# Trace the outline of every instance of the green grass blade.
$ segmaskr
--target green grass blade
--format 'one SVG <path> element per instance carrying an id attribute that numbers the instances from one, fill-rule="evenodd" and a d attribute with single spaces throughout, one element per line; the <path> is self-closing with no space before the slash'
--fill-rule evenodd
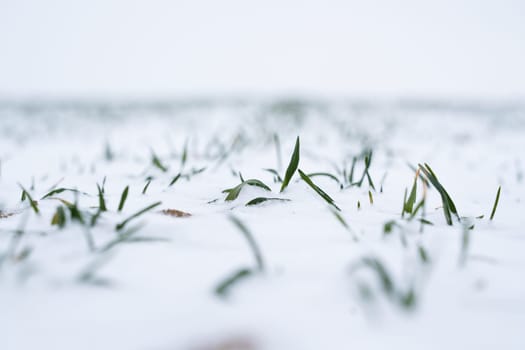
<path id="1" fill-rule="evenodd" d="M 277 181 L 277 182 L 281 182 L 282 183 L 283 181 L 278 172 L 274 169 L 265 168 L 264 170 L 263 168 L 263 170 L 268 172 L 274 175 L 274 176 Z"/>
<path id="2" fill-rule="evenodd" d="M 157 168 L 163 172 L 167 172 L 168 170 L 168 168 L 162 164 L 161 160 L 158 157 L 155 153 L 152 153 L 152 164 Z"/>
<path id="3" fill-rule="evenodd" d="M 169 184 L 168 187 L 170 187 L 174 185 L 180 178 L 182 174 L 180 173 L 176 175 Z"/>
<path id="4" fill-rule="evenodd" d="M 230 276 L 229 276 L 217 285 L 215 289 L 215 294 L 221 297 L 226 297 L 229 293 L 232 287 L 241 281 L 253 275 L 254 271 L 250 269 L 244 268 L 237 271 Z"/>
<path id="5" fill-rule="evenodd" d="M 228 194 L 225 199 L 225 201 L 232 201 L 238 198 L 239 195 L 244 185 L 244 183 L 242 183 L 231 189 L 224 190 L 223 193 L 228 193 Z"/>
<path id="6" fill-rule="evenodd" d="M 162 204 L 162 202 L 157 202 L 143 209 L 132 215 L 120 223 L 116 225 L 116 230 L 119 231 L 123 229 L 130 221 L 151 210 Z"/>
<path id="7" fill-rule="evenodd" d="M 244 182 L 246 185 L 255 186 L 259 187 L 271 192 L 271 188 L 269 187 L 261 181 L 256 179 L 249 179 Z"/>
<path id="8" fill-rule="evenodd" d="M 406 202 L 407 198 L 407 194 L 408 192 L 407 188 L 405 188 L 403 202 L 401 217 L 402 218 L 404 218 Z"/>
<path id="9" fill-rule="evenodd" d="M 226 196 L 225 201 L 232 201 L 238 198 L 239 195 L 244 186 L 246 186 L 246 185 L 259 187 L 271 192 L 271 189 L 265 184 L 261 181 L 256 179 L 250 179 L 245 181 L 244 181 L 240 184 L 230 189 L 223 190 L 222 192 L 224 193 L 228 193 L 227 198 Z"/>
<path id="10" fill-rule="evenodd" d="M 258 271 L 260 272 L 264 271 L 265 267 L 264 261 L 260 250 L 253 236 L 246 226 L 239 219 L 232 215 L 229 218 L 231 222 L 235 225 L 244 236 L 248 243 L 255 259 Z"/>
<path id="11" fill-rule="evenodd" d="M 59 189 L 55 189 L 49 192 L 41 198 L 41 200 L 46 199 L 55 195 L 66 191 L 70 192 L 79 193 L 86 195 L 87 195 L 87 193 L 81 192 L 75 189 L 65 188 L 57 188 Z"/>
<path id="12" fill-rule="evenodd" d="M 59 227 L 61 229 L 65 227 L 66 221 L 66 217 L 64 208 L 62 206 L 58 206 L 56 211 L 52 218 L 51 223 L 51 225 L 55 225 Z"/>
<path id="13" fill-rule="evenodd" d="M 496 212 L 496 211 L 499 201 L 501 191 L 501 187 L 500 185 L 497 191 L 496 198 L 493 207 L 490 217 L 491 222 L 492 221 Z"/>
<path id="14" fill-rule="evenodd" d="M 129 186 L 125 186 L 127 187 L 124 189 L 122 194 L 120 200 L 118 208 L 119 213 L 123 208 L 125 204 L 125 202 L 127 198 L 129 190 Z"/>
<path id="15" fill-rule="evenodd" d="M 412 188 L 404 207 L 404 212 L 410 214 L 412 214 L 416 200 L 417 194 L 417 183 L 418 175 L 416 174 Z"/>
<path id="16" fill-rule="evenodd" d="M 280 192 L 283 192 L 286 187 L 287 187 L 293 176 L 298 167 L 300 158 L 300 141 L 299 137 L 297 137 L 295 147 L 289 164 L 281 187 Z"/>
<path id="17" fill-rule="evenodd" d="M 326 177 L 331 179 L 341 186 L 341 182 L 340 181 L 335 175 L 325 172 L 315 172 L 317 173 L 312 173 L 308 174 L 308 177 L 312 178 L 313 177 Z"/>
<path id="18" fill-rule="evenodd" d="M 187 161 L 188 153 L 188 140 L 186 140 L 183 151 L 181 158 L 181 169 L 183 169 Z"/>
<path id="19" fill-rule="evenodd" d="M 105 201 L 103 189 L 97 184 L 98 195 L 99 201 L 99 208 L 101 212 L 107 211 L 106 203 Z"/>
<path id="20" fill-rule="evenodd" d="M 320 196 L 329 204 L 333 206 L 335 208 L 340 211 L 340 208 L 336 205 L 334 200 L 326 193 L 320 188 L 312 182 L 312 181 L 304 172 L 299 169 L 298 170 L 298 171 L 302 179 Z"/>
<path id="21" fill-rule="evenodd" d="M 454 214 L 459 221 L 460 218 L 455 205 L 451 198 L 447 192 L 437 178 L 435 174 L 432 170 L 429 165 L 425 163 L 425 166 L 419 164 L 419 167 L 425 176 L 432 184 L 440 194 L 442 200 L 443 208 L 444 215 L 446 219 L 448 225 L 453 225 L 451 214 Z"/>
<path id="22" fill-rule="evenodd" d="M 26 189 L 25 191 L 25 188 L 19 184 L 23 192 L 22 193 L 22 201 L 25 201 L 23 200 L 28 199 L 31 207 L 35 213 L 35 214 L 39 215 L 40 214 L 38 206 L 38 202 L 34 201 L 32 197 Z"/>
<path id="23" fill-rule="evenodd" d="M 142 194 L 145 195 L 152 181 L 152 178 L 148 178 L 146 183 L 142 191 Z"/>
<path id="24" fill-rule="evenodd" d="M 258 197 L 256 198 L 255 198 L 246 203 L 246 206 L 252 206 L 256 205 L 269 201 L 279 201 L 283 202 L 290 201 L 290 199 L 279 198 L 263 197 Z"/>

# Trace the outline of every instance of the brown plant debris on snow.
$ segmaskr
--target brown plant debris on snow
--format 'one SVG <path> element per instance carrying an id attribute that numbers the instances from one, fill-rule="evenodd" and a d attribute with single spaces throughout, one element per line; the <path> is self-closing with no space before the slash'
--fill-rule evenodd
<path id="1" fill-rule="evenodd" d="M 168 216 L 177 217 L 188 217 L 192 216 L 192 214 L 182 211 L 174 209 L 163 209 L 165 210 L 161 210 L 161 213 Z"/>

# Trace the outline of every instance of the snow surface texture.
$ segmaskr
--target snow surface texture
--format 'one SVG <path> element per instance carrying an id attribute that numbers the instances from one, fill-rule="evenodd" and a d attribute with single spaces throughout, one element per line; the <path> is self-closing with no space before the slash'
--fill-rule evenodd
<path id="1" fill-rule="evenodd" d="M 385 104 L 282 101 L 278 102 L 204 102 L 140 105 L 80 104 L 28 105 L 4 104 L 0 109 L 0 246 L 0 349 L 47 349 L 525 349 L 525 258 L 523 154 L 525 147 L 525 114 L 522 107 L 444 105 L 419 103 Z M 415 173 L 407 164 L 415 165 L 428 162 L 456 204 L 462 221 L 447 226 L 438 190 L 428 187 L 425 219 L 434 225 L 421 225 L 419 212 L 412 221 L 401 217 L 405 189 L 411 190 Z M 298 134 L 301 142 L 300 167 L 305 173 L 330 172 L 344 185 L 324 175 L 311 179 L 334 199 L 348 228 L 337 219 L 332 208 L 295 173 L 288 188 L 279 193 L 281 186 L 265 168 L 274 168 L 284 177 Z M 100 207 L 96 184 L 102 185 L 105 176 L 104 195 L 107 208 L 92 228 L 71 220 L 68 215 L 63 229 L 50 224 L 57 207 L 76 201 L 87 223 Z M 373 191 L 366 179 L 361 186 L 347 184 L 353 157 L 357 157 L 354 183 L 360 179 L 364 166 L 363 155 L 369 148 L 374 151 L 369 173 L 377 191 Z M 257 186 L 245 186 L 236 200 L 225 203 L 223 190 L 240 184 L 239 171 L 245 179 L 258 178 L 272 188 L 272 194 Z M 246 225 L 262 252 L 265 269 L 259 273 L 247 239 L 232 221 L 232 215 Z M 220 283 L 243 267 L 256 272 L 234 284 L 224 297 L 214 293 Z M 117 232 L 115 226 L 137 211 L 160 200 L 163 204 L 129 222 L 126 228 Z M 20 183 L 38 203 L 39 216 L 21 196 Z M 287 198 L 288 202 L 269 201 L 255 206 L 244 206 L 255 197 Z M 191 218 L 162 215 L 160 209 L 176 209 L 192 214 Z M 78 189 L 82 194 L 65 191 L 40 200 L 52 187 Z M 494 220 L 489 220 L 499 184 L 503 187 Z M 122 191 L 129 184 L 129 194 L 122 211 L 117 211 Z M 164 172 L 152 163 L 153 153 L 168 170 Z M 384 224 L 396 220 L 390 233 L 384 234 Z M 422 182 L 418 180 L 418 202 L 423 192 Z M 181 169 L 184 176 L 168 186 Z M 141 194 L 149 176 L 152 180 L 145 194 Z M 374 263 L 379 262 L 386 270 L 383 275 Z M 181 164 L 186 144 L 187 161 Z"/>

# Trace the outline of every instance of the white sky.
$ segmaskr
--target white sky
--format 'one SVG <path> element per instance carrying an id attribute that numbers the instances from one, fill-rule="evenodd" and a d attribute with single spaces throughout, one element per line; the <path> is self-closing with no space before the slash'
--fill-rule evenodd
<path id="1" fill-rule="evenodd" d="M 0 0 L 0 97 L 111 97 L 256 94 L 312 94 L 374 97 L 378 96 L 524 98 L 525 94 L 525 1 L 495 0 L 491 1 L 407 0 L 362 1 L 210 0 L 171 1 L 93 0 L 80 1 L 68 0 Z"/>

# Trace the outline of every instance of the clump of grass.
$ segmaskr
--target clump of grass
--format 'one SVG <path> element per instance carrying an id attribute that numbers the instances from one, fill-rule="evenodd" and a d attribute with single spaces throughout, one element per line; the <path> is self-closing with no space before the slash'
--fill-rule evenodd
<path id="1" fill-rule="evenodd" d="M 369 172 L 370 167 L 372 162 L 373 150 L 369 150 L 365 152 L 364 159 L 364 169 L 362 175 L 360 179 L 357 183 L 358 187 L 361 187 L 365 178 L 367 179 L 370 188 L 372 188 L 375 192 L 375 187 Z"/>
<path id="2" fill-rule="evenodd" d="M 62 206 L 58 206 L 54 215 L 53 216 L 51 221 L 51 225 L 55 225 L 62 229 L 65 227 L 66 223 L 66 213 L 63 207 Z"/>
<path id="3" fill-rule="evenodd" d="M 412 214 L 416 200 L 417 194 L 417 182 L 419 175 L 419 169 L 417 169 L 412 188 L 408 197 L 408 198 L 404 204 L 403 209 L 403 214 L 405 213 Z"/>
<path id="4" fill-rule="evenodd" d="M 232 287 L 241 281 L 253 275 L 263 273 L 265 269 L 265 264 L 260 250 L 253 236 L 244 223 L 234 216 L 230 216 L 229 219 L 239 230 L 242 233 L 246 240 L 254 257 L 255 263 L 255 268 L 242 268 L 236 271 L 218 284 L 215 289 L 215 294 L 221 297 L 226 297 L 229 293 Z"/>
<path id="5" fill-rule="evenodd" d="M 121 195 L 120 201 L 119 203 L 118 210 L 120 213 L 124 207 L 126 200 L 128 196 L 129 190 L 129 186 L 126 186 L 126 187 L 123 191 Z"/>
<path id="6" fill-rule="evenodd" d="M 289 164 L 281 187 L 280 192 L 283 192 L 289 184 L 290 181 L 298 167 L 300 159 L 300 139 L 301 138 L 297 137 L 293 153 Z"/>
<path id="7" fill-rule="evenodd" d="M 92 236 L 90 232 L 90 227 L 94 227 L 98 219 L 102 212 L 99 207 L 96 213 L 92 215 L 85 211 L 79 208 L 77 199 L 72 203 L 59 199 L 62 205 L 57 207 L 57 208 L 51 219 L 51 225 L 56 226 L 60 229 L 63 229 L 66 225 L 68 221 L 79 224 L 85 230 L 83 230 L 89 250 L 94 252 L 95 248 L 95 244 Z M 89 215 L 91 215 L 91 220 L 88 222 Z"/>
<path id="8" fill-rule="evenodd" d="M 29 202 L 30 206 L 37 215 L 39 215 L 40 214 L 38 206 L 38 202 L 34 200 L 33 199 L 29 192 L 21 185 L 19 184 L 22 190 L 21 201 L 23 202 L 27 199 Z"/>
<path id="9" fill-rule="evenodd" d="M 313 182 L 301 169 L 298 169 L 301 178 L 321 197 L 330 205 L 332 206 L 339 211 L 341 210 L 335 203 L 335 202 L 329 195 L 316 185 Z"/>
<path id="10" fill-rule="evenodd" d="M 162 204 L 162 202 L 157 202 L 155 203 L 150 205 L 132 215 L 118 224 L 117 224 L 115 228 L 117 231 L 121 231 L 129 222 L 136 218 L 153 209 Z"/>
<path id="11" fill-rule="evenodd" d="M 103 212 L 107 211 L 106 203 L 104 195 L 104 188 L 97 184 L 98 195 L 99 203 L 99 209 L 102 213 Z"/>
<path id="12" fill-rule="evenodd" d="M 501 190 L 501 186 L 499 186 L 497 192 L 495 201 L 493 207 L 490 217 L 491 222 L 492 221 L 495 215 L 496 211 L 499 201 Z"/>
<path id="13" fill-rule="evenodd" d="M 424 166 L 419 163 L 419 168 L 425 176 L 436 189 L 439 193 L 441 197 L 443 206 L 443 210 L 446 221 L 449 226 L 453 225 L 452 214 L 454 214 L 459 222 L 461 221 L 455 205 L 450 196 L 447 192 L 443 186 L 439 181 L 437 177 L 428 164 L 425 163 Z"/>
<path id="14" fill-rule="evenodd" d="M 238 198 L 239 194 L 240 194 L 242 189 L 246 186 L 254 186 L 262 188 L 267 191 L 271 192 L 271 188 L 269 187 L 261 181 L 257 179 L 254 179 L 244 180 L 241 174 L 241 183 L 238 185 L 232 188 L 228 189 L 222 191 L 222 193 L 227 193 L 227 195 L 225 199 L 225 201 L 232 201 Z"/>
<path id="15" fill-rule="evenodd" d="M 417 297 L 414 289 L 410 288 L 407 290 L 403 290 L 397 287 L 391 275 L 384 265 L 379 259 L 372 257 L 365 257 L 354 267 L 353 271 L 360 269 L 367 269 L 371 271 L 376 275 L 383 292 L 388 299 L 399 306 L 408 311 L 414 309 L 417 304 Z M 366 291 L 366 297 L 369 298 L 372 296 L 372 288 L 366 287 L 360 287 L 361 291 Z"/>

